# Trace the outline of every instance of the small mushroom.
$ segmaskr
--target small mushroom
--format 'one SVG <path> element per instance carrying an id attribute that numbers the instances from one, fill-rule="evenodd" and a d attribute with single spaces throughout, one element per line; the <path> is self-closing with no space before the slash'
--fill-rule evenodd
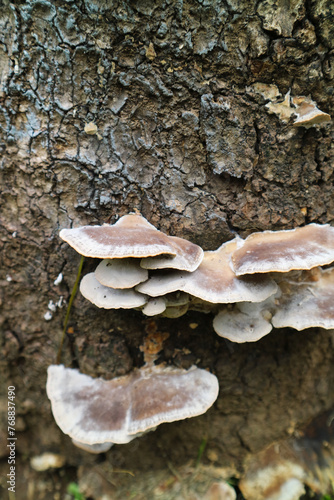
<path id="1" fill-rule="evenodd" d="M 165 298 L 167 307 L 178 307 L 182 306 L 187 305 L 189 304 L 190 298 L 188 294 L 183 292 L 178 291 L 166 295 L 164 296 Z"/>
<path id="2" fill-rule="evenodd" d="M 180 292 L 176 292 L 160 297 L 150 298 L 147 303 L 142 310 L 142 313 L 148 316 L 153 316 L 161 314 L 166 317 L 171 318 L 177 318 L 183 315 L 187 312 L 189 304 L 189 295 L 185 293 Z"/>
<path id="3" fill-rule="evenodd" d="M 104 286 L 97 280 L 94 273 L 89 273 L 81 279 L 80 287 L 80 291 L 84 297 L 98 307 L 108 309 L 116 309 L 120 308 L 129 309 L 143 306 L 147 300 L 145 296 L 132 289 L 115 289 Z"/>
<path id="4" fill-rule="evenodd" d="M 237 239 L 224 244 L 215 251 L 211 251 L 205 252 L 203 260 L 199 267 L 192 273 L 179 271 L 173 271 L 166 273 L 157 273 L 144 283 L 139 284 L 136 289 L 142 293 L 155 297 L 179 290 L 186 292 L 205 301 L 215 303 L 227 303 L 243 301 L 249 301 L 256 302 L 264 300 L 269 296 L 276 292 L 278 286 L 268 277 L 237 278 L 231 268 L 229 263 L 231 255 L 237 249 Z"/>
<path id="5" fill-rule="evenodd" d="M 165 317 L 170 318 L 178 318 L 186 314 L 189 308 L 189 304 L 183 304 L 185 305 L 173 306 L 168 306 L 162 315 Z"/>
<path id="6" fill-rule="evenodd" d="M 146 315 L 147 316 L 153 316 L 158 315 L 162 313 L 166 310 L 166 301 L 164 297 L 159 297 L 155 298 L 150 298 L 142 310 L 142 313 Z"/>
<path id="7" fill-rule="evenodd" d="M 318 279 L 314 281 L 313 276 L 311 277 L 311 281 L 308 281 L 309 273 L 304 273 L 303 280 L 280 282 L 280 286 L 282 293 L 277 310 L 272 319 L 273 326 L 276 328 L 291 327 L 297 330 L 301 330 L 313 327 L 320 327 L 326 329 L 334 329 L 334 268 L 330 268 L 320 272 Z"/>
<path id="8" fill-rule="evenodd" d="M 244 240 L 240 240 L 239 247 L 233 254 L 232 259 L 232 266 L 237 276 L 248 274 L 275 272 L 288 272 L 295 269 L 301 270 L 329 264 L 334 261 L 334 228 L 327 224 L 323 225 L 313 224 L 291 230 L 257 232 L 250 235 Z"/>
<path id="9" fill-rule="evenodd" d="M 122 259 L 104 259 L 97 267 L 95 271 L 95 277 L 101 284 L 107 287 L 111 287 L 117 289 L 124 289 L 131 288 L 140 283 L 148 279 L 148 271 L 140 266 L 140 262 L 138 259 L 128 258 Z"/>
<path id="10" fill-rule="evenodd" d="M 190 302 L 189 294 L 183 292 L 177 291 L 178 292 L 171 293 L 164 296 L 166 301 L 166 309 L 163 313 L 163 317 L 173 318 L 177 318 L 183 316 L 188 310 Z"/>
<path id="11" fill-rule="evenodd" d="M 272 329 L 271 321 L 273 310 L 275 310 L 275 302 L 277 293 L 262 302 L 255 303 L 243 302 L 235 304 L 232 309 L 226 307 L 215 316 L 213 323 L 213 328 L 218 335 L 236 343 L 251 342 L 257 341 L 269 333 Z"/>
<path id="12" fill-rule="evenodd" d="M 162 423 L 185 419 L 203 414 L 214 402 L 218 395 L 218 380 L 214 375 L 205 370 L 193 367 L 189 371 L 160 365 L 147 366 L 134 370 L 130 374 L 107 381 L 82 374 L 76 369 L 66 368 L 62 365 L 52 365 L 48 367 L 47 394 L 51 402 L 53 414 L 56 422 L 63 432 L 79 443 L 90 445 L 105 443 L 127 443 L 142 433 L 152 430 Z"/>
<path id="13" fill-rule="evenodd" d="M 317 106 L 315 102 L 309 98 L 302 96 L 292 98 L 292 102 L 296 107 L 297 119 L 294 121 L 293 126 L 298 127 L 302 126 L 306 128 L 316 125 L 329 122 L 331 119 L 330 115 L 326 113 L 321 111 Z"/>

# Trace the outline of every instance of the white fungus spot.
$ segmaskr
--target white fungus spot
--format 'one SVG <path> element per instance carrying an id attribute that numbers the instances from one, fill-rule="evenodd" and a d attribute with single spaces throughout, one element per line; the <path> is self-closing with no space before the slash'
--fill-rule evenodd
<path id="1" fill-rule="evenodd" d="M 59 273 L 59 274 L 55 281 L 54 280 L 54 285 L 57 286 L 62 282 L 63 278 L 63 274 L 61 273 Z"/>
<path id="2" fill-rule="evenodd" d="M 60 296 L 60 297 L 57 303 L 56 302 L 56 306 L 59 308 L 62 308 L 64 303 L 63 296 Z"/>
<path id="3" fill-rule="evenodd" d="M 53 312 L 55 312 L 57 307 L 57 305 L 52 302 L 54 301 L 50 300 L 48 304 L 48 309 Z"/>
<path id="4" fill-rule="evenodd" d="M 44 314 L 44 318 L 46 321 L 50 321 L 52 318 L 53 317 L 51 312 L 49 311 L 48 311 Z"/>

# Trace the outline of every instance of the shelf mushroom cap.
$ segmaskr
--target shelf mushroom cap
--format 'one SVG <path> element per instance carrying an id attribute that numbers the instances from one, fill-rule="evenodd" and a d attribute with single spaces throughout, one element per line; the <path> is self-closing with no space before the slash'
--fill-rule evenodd
<path id="1" fill-rule="evenodd" d="M 213 321 L 213 328 L 218 335 L 231 341 L 236 343 L 255 342 L 271 332 L 272 328 L 271 319 L 275 295 L 262 302 L 255 303 L 243 302 L 235 304 L 232 310 L 226 308 L 220 311 L 215 317 Z"/>
<path id="2" fill-rule="evenodd" d="M 62 365 L 52 365 L 48 367 L 47 394 L 51 402 L 53 415 L 61 430 L 75 440 L 88 445 L 99 443 L 127 443 L 139 434 L 151 430 L 160 424 L 197 416 L 206 412 L 218 397 L 218 381 L 216 377 L 205 370 L 194 367 L 187 371 L 182 369 L 153 365 L 134 370 L 130 374 L 107 381 L 82 374 L 76 369 L 66 368 Z"/>
<path id="3" fill-rule="evenodd" d="M 151 270 L 156 269 L 164 269 L 169 268 L 191 272 L 195 271 L 203 260 L 204 252 L 202 248 L 182 238 L 169 236 L 169 240 L 173 245 L 176 251 L 176 256 L 172 258 L 168 256 L 161 256 L 145 258 L 141 260 L 141 267 Z"/>
<path id="4" fill-rule="evenodd" d="M 297 330 L 301 330 L 313 327 L 320 327 L 326 329 L 334 329 L 334 267 L 321 271 L 318 281 L 307 282 L 307 273 L 305 273 L 305 281 L 287 282 L 282 282 L 280 285 L 282 293 L 277 310 L 272 319 L 273 326 L 276 328 L 291 327 Z"/>
<path id="5" fill-rule="evenodd" d="M 106 309 L 116 309 L 120 308 L 129 309 L 143 306 L 147 301 L 146 297 L 132 289 L 115 289 L 102 285 L 96 278 L 94 273 L 89 273 L 82 278 L 80 285 L 80 291 L 84 297 L 98 307 Z"/>
<path id="6" fill-rule="evenodd" d="M 62 229 L 59 236 L 80 254 L 89 257 L 107 259 L 142 258 L 141 267 L 147 269 L 153 269 L 165 267 L 192 271 L 197 268 L 203 257 L 203 250 L 199 246 L 181 238 L 169 236 L 159 231 L 143 217 L 137 214 L 129 214 L 120 218 L 114 225 L 104 224 L 100 226 L 86 226 L 70 229 Z M 161 256 L 156 260 L 152 257 Z"/>
<path id="7" fill-rule="evenodd" d="M 204 252 L 204 258 L 200 265 L 193 273 L 189 273 L 180 271 L 172 271 L 168 273 L 157 273 L 147 281 L 137 286 L 136 289 L 141 292 L 153 297 L 160 296 L 179 290 L 186 292 L 193 296 L 212 303 L 229 303 L 243 301 L 259 302 L 264 300 L 268 297 L 276 292 L 277 286 L 270 277 L 254 277 L 240 278 L 236 277 L 230 266 L 230 259 L 231 255 L 237 248 L 237 239 L 225 243 L 215 251 L 210 251 Z"/>
<path id="8" fill-rule="evenodd" d="M 148 271 L 140 266 L 140 262 L 138 259 L 128 258 L 122 259 L 105 259 L 99 263 L 95 271 L 95 277 L 101 284 L 107 287 L 111 287 L 117 289 L 126 289 L 131 288 L 140 283 L 148 279 Z"/>
<path id="9" fill-rule="evenodd" d="M 293 124 L 294 127 L 302 126 L 307 128 L 315 125 L 324 123 L 328 123 L 331 119 L 330 115 L 322 111 L 317 107 L 316 103 L 309 98 L 302 96 L 292 98 L 292 102 L 297 107 L 296 112 L 297 117 Z"/>
<path id="10" fill-rule="evenodd" d="M 257 232 L 250 235 L 245 240 L 241 240 L 239 247 L 233 254 L 232 259 L 232 266 L 237 276 L 257 273 L 280 272 L 288 272 L 296 269 L 305 270 L 324 265 L 329 264 L 334 261 L 334 228 L 327 224 L 323 225 L 313 224 L 291 230 Z"/>
<path id="11" fill-rule="evenodd" d="M 89 257 L 105 259 L 135 257 L 139 258 L 164 254 L 175 256 L 176 252 L 169 240 L 168 236 L 159 231 L 142 216 L 135 214 L 131 214 L 121 217 L 114 225 L 104 224 L 101 226 L 83 226 L 78 228 L 68 229 L 62 229 L 59 236 L 80 254 Z"/>
<path id="12" fill-rule="evenodd" d="M 156 298 L 150 298 L 142 310 L 142 313 L 147 316 L 153 316 L 158 315 L 162 313 L 166 310 L 166 300 L 162 297 L 158 297 Z"/>

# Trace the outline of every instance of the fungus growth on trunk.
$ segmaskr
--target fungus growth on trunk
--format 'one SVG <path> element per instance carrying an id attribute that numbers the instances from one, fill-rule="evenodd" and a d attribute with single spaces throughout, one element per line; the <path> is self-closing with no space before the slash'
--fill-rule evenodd
<path id="1" fill-rule="evenodd" d="M 334 262 L 334 228 L 329 225 L 312 224 L 291 230 L 255 232 L 244 240 L 239 237 L 223 244 L 216 250 L 203 252 L 198 246 L 180 238 L 164 235 L 141 216 L 136 214 L 130 214 L 121 218 L 116 224 L 80 228 L 60 231 L 61 237 L 81 253 L 95 257 L 107 257 L 97 267 L 95 272 L 84 277 L 81 283 L 80 290 L 85 297 L 100 308 L 140 308 L 145 315 L 152 316 L 160 314 L 171 318 L 180 316 L 191 310 L 215 313 L 213 328 L 221 336 L 236 342 L 257 341 L 274 328 L 289 327 L 300 329 L 316 326 L 327 328 L 334 328 L 334 316 L 330 306 L 334 291 L 334 284 L 331 271 L 320 271 L 320 267 Z M 319 269 L 318 274 L 313 273 L 313 286 L 308 285 L 311 269 Z"/>
<path id="2" fill-rule="evenodd" d="M 72 438 L 74 445 L 94 453 L 105 451 L 115 444 L 124 444 L 164 423 L 185 419 L 203 414 L 210 408 L 217 398 L 219 388 L 217 378 L 208 371 L 193 366 L 188 370 L 181 369 L 163 364 L 155 365 L 156 354 L 161 350 L 165 336 L 159 333 L 153 333 L 146 338 L 143 348 L 145 363 L 143 367 L 135 369 L 126 375 L 109 380 L 91 377 L 71 368 L 66 368 L 62 365 L 52 365 L 48 367 L 47 394 L 51 402 L 53 415 L 60 429 Z"/>

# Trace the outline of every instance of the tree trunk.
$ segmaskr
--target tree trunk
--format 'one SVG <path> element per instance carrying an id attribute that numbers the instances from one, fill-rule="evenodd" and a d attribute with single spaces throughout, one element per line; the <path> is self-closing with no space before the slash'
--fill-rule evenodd
<path id="1" fill-rule="evenodd" d="M 1 136 L 1 351 L 0 355 L 1 401 L 1 474 L 7 475 L 7 386 L 16 387 L 17 473 L 17 499 L 26 498 L 27 481 L 36 484 L 32 498 L 51 498 L 50 492 L 63 491 L 71 479 L 76 480 L 76 467 L 93 469 L 101 459 L 76 449 L 55 424 L 45 390 L 47 366 L 55 362 L 66 310 L 79 262 L 79 255 L 59 238 L 59 229 L 116 220 L 135 209 L 165 233 L 185 238 L 211 251 L 238 234 L 243 238 L 254 231 L 288 229 L 311 222 L 328 223 L 334 218 L 333 175 L 333 126 L 294 127 L 294 115 L 287 118 L 265 105 L 280 100 L 291 90 L 291 96 L 310 96 L 324 113 L 333 113 L 334 39 L 332 0 L 307 0 L 252 2 L 245 0 L 168 0 L 10 1 L 2 0 L 0 12 Z M 212 315 L 190 312 L 178 319 L 154 318 L 157 330 L 170 333 L 159 359 L 186 369 L 193 364 L 211 370 L 220 380 L 220 398 L 204 416 L 165 425 L 127 445 L 114 446 L 104 459 L 112 469 L 144 474 L 197 460 L 201 443 L 207 442 L 201 461 L 217 466 L 232 467 L 235 475 L 241 473 L 245 457 L 293 434 L 303 424 L 334 405 L 333 336 L 328 330 L 276 330 L 257 343 L 233 344 L 217 336 L 212 327 Z M 111 377 L 123 375 L 142 363 L 140 345 L 153 324 L 138 311 L 108 311 L 96 308 L 78 294 L 73 305 L 62 361 L 88 374 Z M 51 451 L 66 457 L 66 472 L 35 473 L 29 466 L 29 458 Z M 114 485 L 123 474 L 112 473 L 107 478 Z M 84 273 L 94 267 L 93 259 L 86 259 Z M 40 485 L 42 475 L 46 485 L 45 497 Z M 64 280 L 54 284 L 61 272 Z"/>

